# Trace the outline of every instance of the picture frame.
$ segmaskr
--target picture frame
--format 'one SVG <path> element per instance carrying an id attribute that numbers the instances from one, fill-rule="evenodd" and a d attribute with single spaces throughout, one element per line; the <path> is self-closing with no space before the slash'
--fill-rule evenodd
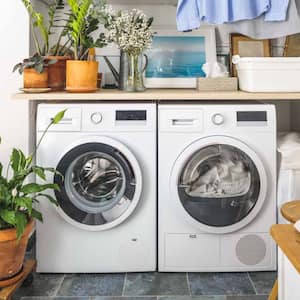
<path id="1" fill-rule="evenodd" d="M 230 62 L 231 76 L 235 77 L 237 76 L 237 72 L 235 67 L 232 63 L 232 56 L 237 55 L 241 57 L 270 57 L 272 53 L 271 52 L 271 40 L 267 39 L 255 39 L 236 33 L 230 34 L 230 42 L 231 46 L 230 53 L 231 57 Z"/>
<path id="2" fill-rule="evenodd" d="M 197 88 L 197 77 L 205 77 L 202 67 L 204 63 L 213 63 L 217 61 L 216 48 L 215 27 L 211 26 L 204 26 L 200 29 L 190 32 L 180 32 L 170 29 L 160 29 L 154 34 L 152 48 L 145 53 L 148 57 L 148 65 L 144 76 L 146 88 Z"/>
<path id="3" fill-rule="evenodd" d="M 283 56 L 288 57 L 299 57 L 300 55 L 300 33 L 292 35 L 286 37 Z"/>

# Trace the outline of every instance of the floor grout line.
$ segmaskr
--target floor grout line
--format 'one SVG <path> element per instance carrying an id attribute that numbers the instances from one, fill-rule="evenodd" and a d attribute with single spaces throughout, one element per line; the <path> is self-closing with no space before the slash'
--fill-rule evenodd
<path id="1" fill-rule="evenodd" d="M 55 290 L 54 295 L 51 297 L 57 297 L 57 294 L 62 285 L 63 282 L 66 276 L 66 275 L 65 273 L 62 277 L 62 278 L 59 283 L 56 289 Z"/>
<path id="2" fill-rule="evenodd" d="M 122 296 L 124 296 L 126 284 L 127 278 L 127 273 L 125 273 L 124 279 L 122 292 Z"/>
<path id="3" fill-rule="evenodd" d="M 189 295 L 190 296 L 192 296 L 191 292 L 189 278 L 188 273 L 187 271 L 186 276 L 187 284 Z"/>
<path id="4" fill-rule="evenodd" d="M 248 277 L 253 288 L 256 296 L 257 294 L 258 296 L 258 293 L 255 286 L 254 282 L 253 282 L 249 273 L 248 271 L 247 273 Z"/>

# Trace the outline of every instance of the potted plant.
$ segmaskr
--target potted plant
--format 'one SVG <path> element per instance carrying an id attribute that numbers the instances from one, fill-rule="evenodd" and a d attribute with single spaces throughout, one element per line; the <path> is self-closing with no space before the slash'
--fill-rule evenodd
<path id="1" fill-rule="evenodd" d="M 41 13 L 37 12 L 30 0 L 22 0 L 23 3 L 28 13 L 30 18 L 31 32 L 35 46 L 36 54 L 44 58 L 45 65 L 41 72 L 36 72 L 35 75 L 41 79 L 43 76 L 44 82 L 43 87 L 49 87 L 53 90 L 62 90 L 65 88 L 66 74 L 66 60 L 69 59 L 70 48 L 70 40 L 67 36 L 66 25 L 69 19 L 65 20 L 64 7 L 64 0 L 52 0 L 48 7 L 48 21 L 46 22 L 44 17 Z M 23 88 L 33 88 L 37 87 L 40 88 L 41 82 L 38 87 L 33 84 L 28 85 L 33 76 L 35 68 L 25 65 L 25 69 L 31 69 L 31 77 L 27 79 L 23 78 L 27 85 Z M 61 28 L 61 31 L 52 46 L 50 44 L 50 37 L 56 28 Z M 24 77 L 27 77 L 28 72 L 24 72 Z M 47 84 L 45 80 L 48 75 Z M 50 60 L 52 63 L 48 64 Z M 24 62 L 29 59 L 25 59 Z"/>
<path id="2" fill-rule="evenodd" d="M 20 74 L 24 74 L 23 79 L 24 83 L 23 84 L 24 88 L 48 88 L 48 67 L 56 62 L 55 60 L 47 59 L 37 53 L 27 59 L 25 59 L 20 63 L 14 66 L 13 72 L 18 70 Z"/>
<path id="3" fill-rule="evenodd" d="M 67 0 L 70 7 L 71 13 L 70 20 L 68 24 L 68 30 L 72 43 L 72 50 L 74 54 L 74 60 L 67 60 L 66 90 L 70 92 L 92 92 L 97 90 L 98 63 L 95 59 L 94 55 L 89 55 L 90 49 L 97 47 L 102 47 L 106 45 L 103 32 L 95 39 L 92 35 L 97 29 L 104 11 L 105 4 L 103 1 L 83 0 Z"/>
<path id="4" fill-rule="evenodd" d="M 58 190 L 60 188 L 55 184 L 40 184 L 28 182 L 29 176 L 33 174 L 46 181 L 46 172 L 56 173 L 56 169 L 36 166 L 33 162 L 36 151 L 27 157 L 24 154 L 20 149 L 13 149 L 11 155 L 7 170 L 3 175 L 3 167 L 0 162 L 0 283 L 2 287 L 5 281 L 10 280 L 10 284 L 12 284 L 16 274 L 19 273 L 22 267 L 29 235 L 33 229 L 34 219 L 42 221 L 42 215 L 34 206 L 34 202 L 39 202 L 40 198 L 43 197 L 51 201 L 52 203 L 57 204 L 56 200 L 44 192 L 48 189 Z M 66 111 L 62 111 L 57 114 L 44 132 L 44 136 L 51 125 L 59 123 Z M 35 148 L 37 149 L 43 136 Z"/>

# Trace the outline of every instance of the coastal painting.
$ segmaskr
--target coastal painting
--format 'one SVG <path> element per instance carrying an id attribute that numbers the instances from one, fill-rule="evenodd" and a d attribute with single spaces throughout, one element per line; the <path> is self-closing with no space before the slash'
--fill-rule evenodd
<path id="1" fill-rule="evenodd" d="M 146 52 L 149 60 L 145 76 L 147 78 L 190 78 L 205 77 L 202 67 L 206 62 L 206 38 L 203 36 L 154 36 L 152 47 Z"/>

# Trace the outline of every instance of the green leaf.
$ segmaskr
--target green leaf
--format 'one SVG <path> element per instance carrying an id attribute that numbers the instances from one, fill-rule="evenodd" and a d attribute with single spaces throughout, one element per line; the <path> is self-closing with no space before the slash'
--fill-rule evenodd
<path id="1" fill-rule="evenodd" d="M 47 189 L 60 190 L 59 186 L 56 184 L 46 184 L 42 185 L 34 183 L 30 183 L 30 184 L 25 185 L 21 188 L 21 192 L 25 193 L 23 194 L 25 195 L 34 193 L 38 193 L 46 190 Z"/>
<path id="2" fill-rule="evenodd" d="M 32 211 L 32 217 L 40 221 L 41 222 L 43 222 L 43 218 L 41 213 L 38 211 L 34 209 Z"/>
<path id="3" fill-rule="evenodd" d="M 48 199 L 49 201 L 57 206 L 58 206 L 58 203 L 56 199 L 51 196 L 47 194 L 41 193 L 40 193 L 36 195 L 36 199 L 38 197 L 44 197 Z"/>
<path id="4" fill-rule="evenodd" d="M 32 168 L 33 172 L 39 177 L 44 180 L 46 180 L 45 170 L 41 167 L 35 166 L 33 167 Z"/>
<path id="5" fill-rule="evenodd" d="M 20 63 L 16 64 L 13 68 L 13 71 L 11 72 L 15 72 L 16 70 L 21 68 L 22 67 L 22 63 Z"/>
<path id="6" fill-rule="evenodd" d="M 28 210 L 28 214 L 31 215 L 32 211 L 32 204 L 33 200 L 31 198 L 27 197 L 19 197 L 21 198 L 16 198 L 15 201 L 16 205 L 20 208 L 26 208 Z"/>
<path id="7" fill-rule="evenodd" d="M 0 163 L 0 176 L 2 176 L 3 165 Z"/>
<path id="8" fill-rule="evenodd" d="M 58 124 L 63 118 L 65 114 L 66 110 L 63 110 L 56 114 L 52 121 L 52 124 Z"/>
<path id="9" fill-rule="evenodd" d="M 5 209 L 4 210 L 0 210 L 0 215 L 1 217 L 5 222 L 14 226 L 16 225 L 16 212 L 14 211 L 9 210 Z"/>
<path id="10" fill-rule="evenodd" d="M 44 68 L 44 64 L 42 63 L 38 63 L 40 64 L 35 64 L 34 68 L 37 72 L 41 74 L 42 72 L 43 74 Z"/>
<path id="11" fill-rule="evenodd" d="M 21 212 L 16 212 L 15 218 L 16 224 L 15 224 L 17 232 L 17 238 L 19 241 L 21 237 L 24 232 L 26 226 L 28 222 L 27 218 L 25 214 Z"/>
<path id="12" fill-rule="evenodd" d="M 33 159 L 33 156 L 31 155 L 27 157 L 26 160 L 26 165 L 28 168 L 31 164 Z"/>
<path id="13" fill-rule="evenodd" d="M 26 158 L 24 154 L 20 149 L 16 149 L 14 148 L 11 155 L 10 159 L 10 163 L 13 170 L 15 174 L 16 173 L 17 173 L 24 169 L 26 164 Z"/>

